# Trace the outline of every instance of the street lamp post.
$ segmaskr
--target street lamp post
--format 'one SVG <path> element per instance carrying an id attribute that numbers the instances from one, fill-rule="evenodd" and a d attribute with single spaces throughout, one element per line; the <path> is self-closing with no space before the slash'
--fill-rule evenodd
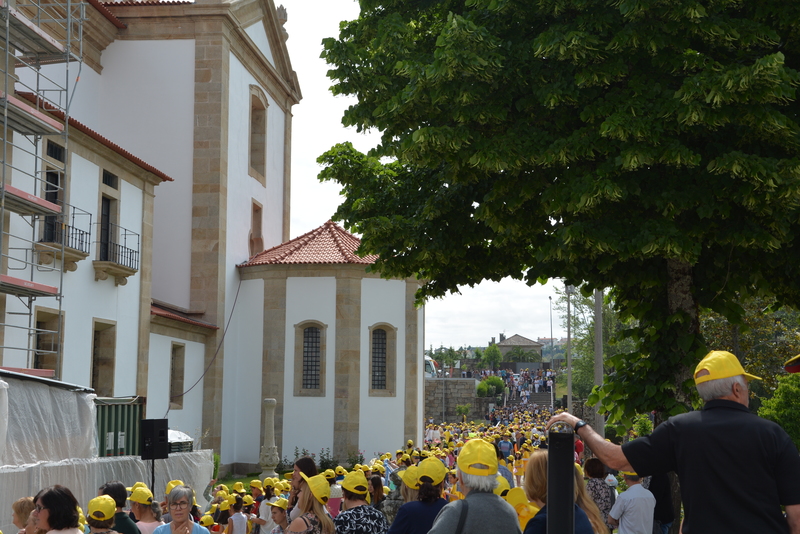
<path id="1" fill-rule="evenodd" d="M 553 358 L 554 348 L 553 330 L 552 307 L 552 296 L 548 296 L 549 301 L 550 315 L 550 329 L 551 351 L 551 363 Z"/>
<path id="2" fill-rule="evenodd" d="M 571 414 L 573 410 L 572 393 L 572 369 L 571 346 L 571 303 L 570 298 L 575 288 L 571 285 L 566 285 L 567 303 L 567 347 L 566 352 L 567 374 L 567 411 Z"/>

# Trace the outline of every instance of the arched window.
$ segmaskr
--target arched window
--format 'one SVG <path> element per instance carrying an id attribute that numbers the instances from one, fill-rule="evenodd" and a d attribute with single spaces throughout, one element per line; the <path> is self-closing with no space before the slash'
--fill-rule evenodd
<path id="1" fill-rule="evenodd" d="M 250 85 L 250 114 L 249 137 L 249 165 L 250 175 L 264 184 L 266 179 L 267 131 L 267 118 L 268 102 L 266 96 L 259 87 Z"/>
<path id="2" fill-rule="evenodd" d="M 326 335 L 327 325 L 314 321 L 306 321 L 295 325 L 295 339 L 294 396 L 325 396 L 326 356 Z"/>
<path id="3" fill-rule="evenodd" d="M 396 396 L 397 355 L 397 329 L 389 324 L 381 323 L 369 327 L 369 347 L 370 351 L 369 370 L 370 381 L 369 386 L 369 396 L 377 396 L 392 397 Z"/>

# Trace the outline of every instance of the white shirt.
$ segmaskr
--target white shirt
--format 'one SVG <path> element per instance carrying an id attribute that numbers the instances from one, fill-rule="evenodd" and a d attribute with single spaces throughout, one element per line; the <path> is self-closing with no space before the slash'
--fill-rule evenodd
<path id="1" fill-rule="evenodd" d="M 655 499 L 652 493 L 640 484 L 634 484 L 621 494 L 620 494 L 608 515 L 619 521 L 619 534 L 650 534 L 652 530 Z"/>

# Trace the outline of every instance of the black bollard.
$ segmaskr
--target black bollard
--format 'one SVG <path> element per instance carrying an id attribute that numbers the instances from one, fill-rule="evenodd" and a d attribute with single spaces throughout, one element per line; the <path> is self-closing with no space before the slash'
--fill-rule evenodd
<path id="1" fill-rule="evenodd" d="M 551 427 L 548 434 L 549 449 L 548 454 L 547 505 L 547 534 L 573 534 L 575 530 L 574 523 L 574 431 L 569 425 L 559 422 Z"/>

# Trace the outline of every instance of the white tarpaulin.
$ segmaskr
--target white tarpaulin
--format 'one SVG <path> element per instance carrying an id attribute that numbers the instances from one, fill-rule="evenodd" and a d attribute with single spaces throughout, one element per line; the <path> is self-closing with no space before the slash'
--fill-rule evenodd
<path id="1" fill-rule="evenodd" d="M 5 415 L 0 424 L 0 466 L 13 466 L 71 458 L 92 458 L 97 456 L 95 437 L 96 413 L 94 403 L 95 395 L 84 391 L 74 391 L 52 386 L 40 381 L 10 378 L 6 375 L 0 382 L 0 414 Z"/>
<path id="2" fill-rule="evenodd" d="M 151 486 L 151 461 L 143 461 L 137 456 L 97 457 L 95 395 L 81 388 L 45 380 L 18 378 L 5 371 L 0 384 L 0 531 L 10 533 L 18 531 L 11 523 L 11 504 L 20 497 L 33 496 L 41 489 L 56 484 L 67 486 L 75 495 L 80 505 L 86 510 L 88 501 L 97 495 L 98 488 L 107 481 L 119 480 L 129 487 L 139 480 Z M 167 482 L 178 478 L 196 489 L 198 505 L 206 505 L 202 493 L 211 478 L 213 470 L 213 450 L 169 454 L 169 458 L 155 461 L 155 482 L 153 493 L 158 500 L 163 500 Z"/>
<path id="3" fill-rule="evenodd" d="M 18 531 L 11 523 L 11 504 L 20 497 L 35 495 L 40 489 L 56 484 L 67 486 L 75 495 L 82 508 L 86 511 L 89 500 L 97 495 L 98 488 L 106 482 L 115 480 L 122 481 L 128 488 L 138 481 L 145 482 L 149 487 L 151 483 L 151 461 L 132 456 L 64 460 L 57 462 L 43 462 L 33 465 L 0 467 L 0 511 L 0 531 L 13 534 Z M 167 482 L 178 478 L 195 489 L 198 505 L 202 507 L 206 504 L 201 494 L 211 478 L 213 470 L 213 450 L 203 450 L 192 452 L 171 454 L 167 460 L 155 460 L 155 498 L 163 500 Z"/>

